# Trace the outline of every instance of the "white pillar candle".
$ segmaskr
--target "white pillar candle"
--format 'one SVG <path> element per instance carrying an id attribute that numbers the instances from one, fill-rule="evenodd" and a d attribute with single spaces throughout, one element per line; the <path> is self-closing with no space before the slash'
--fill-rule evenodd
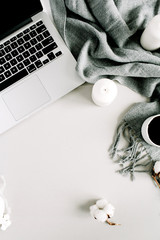
<path id="1" fill-rule="evenodd" d="M 92 99 L 95 104 L 99 106 L 105 106 L 111 104 L 117 95 L 117 87 L 115 83 L 111 80 L 106 78 L 98 80 L 93 86 L 92 91 Z"/>
<path id="2" fill-rule="evenodd" d="M 152 19 L 149 23 L 145 30 L 143 32 L 140 39 L 140 42 L 143 48 L 150 51 L 153 51 L 159 48 L 160 48 L 160 15 L 156 15 L 156 16 L 152 18 Z"/>

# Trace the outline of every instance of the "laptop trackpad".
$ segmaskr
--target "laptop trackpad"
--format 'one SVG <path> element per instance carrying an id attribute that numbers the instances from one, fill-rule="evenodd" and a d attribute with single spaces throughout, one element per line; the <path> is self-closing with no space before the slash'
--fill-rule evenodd
<path id="1" fill-rule="evenodd" d="M 38 77 L 36 75 L 32 77 L 30 77 L 30 78 L 9 91 L 2 96 L 3 99 L 11 113 L 15 119 L 15 120 L 19 120 L 24 117 L 28 115 L 32 112 L 40 107 L 46 103 L 50 100 L 50 97 Z"/>

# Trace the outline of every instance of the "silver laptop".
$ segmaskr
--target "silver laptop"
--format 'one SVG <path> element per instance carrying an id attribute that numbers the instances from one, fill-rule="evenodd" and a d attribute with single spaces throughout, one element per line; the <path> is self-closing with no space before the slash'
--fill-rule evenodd
<path id="1" fill-rule="evenodd" d="M 48 17 L 43 11 L 40 0 L 12 0 L 6 1 L 1 1 L 0 30 L 0 133 L 4 132 L 17 124 L 21 121 L 50 103 L 55 101 L 83 83 L 83 81 L 77 74 L 75 70 L 76 61 L 75 60 L 64 43 L 56 29 Z"/>

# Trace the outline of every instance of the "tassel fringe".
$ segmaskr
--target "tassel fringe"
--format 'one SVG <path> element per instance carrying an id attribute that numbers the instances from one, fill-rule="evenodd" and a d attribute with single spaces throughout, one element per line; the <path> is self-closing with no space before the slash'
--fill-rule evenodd
<path id="1" fill-rule="evenodd" d="M 110 153 L 111 158 L 117 161 L 121 167 L 121 168 L 118 172 L 124 175 L 130 174 L 132 181 L 134 178 L 134 173 L 137 172 L 150 172 L 153 166 L 153 162 L 142 143 L 141 139 L 136 137 L 135 133 L 125 120 L 119 126 L 117 130 L 117 133 L 114 141 L 109 151 Z"/>

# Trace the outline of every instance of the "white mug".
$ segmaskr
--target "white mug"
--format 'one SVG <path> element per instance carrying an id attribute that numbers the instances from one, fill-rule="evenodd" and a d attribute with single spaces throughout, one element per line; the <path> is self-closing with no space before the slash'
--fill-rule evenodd
<path id="1" fill-rule="evenodd" d="M 142 136 L 147 143 L 151 145 L 156 147 L 160 147 L 160 114 L 158 114 L 153 116 L 152 116 L 146 119 L 143 123 L 141 129 Z"/>

